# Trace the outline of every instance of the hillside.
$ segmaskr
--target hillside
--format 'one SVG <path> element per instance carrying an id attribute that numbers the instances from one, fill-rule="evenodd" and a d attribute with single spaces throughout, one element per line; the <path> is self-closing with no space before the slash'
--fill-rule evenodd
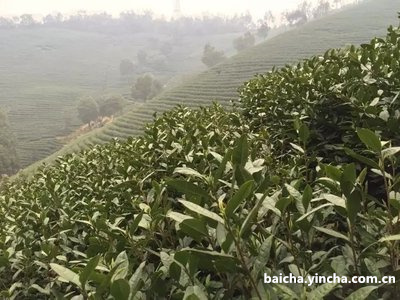
<path id="1" fill-rule="evenodd" d="M 0 295 L 6 299 L 114 299 L 118 300 L 147 299 L 221 300 L 266 299 L 344 299 L 348 300 L 397 299 L 399 289 L 400 231 L 400 27 L 389 26 L 386 37 L 372 39 L 362 45 L 324 51 L 324 55 L 313 56 L 299 63 L 255 76 L 242 87 L 236 107 L 229 109 L 218 104 L 198 109 L 179 107 L 165 113 L 147 126 L 142 136 L 96 146 L 79 154 L 66 155 L 51 166 L 40 170 L 29 180 L 21 179 L 0 184 Z"/>
<path id="2" fill-rule="evenodd" d="M 311 55 L 323 53 L 326 49 L 340 47 L 350 44 L 361 44 L 369 41 L 371 37 L 384 35 L 388 23 L 396 23 L 396 12 L 400 10 L 400 4 L 390 0 L 375 1 L 367 0 L 358 5 L 309 23 L 301 27 L 282 34 L 247 51 L 242 52 L 217 66 L 188 80 L 184 83 L 164 93 L 160 96 L 146 103 L 139 105 L 115 121 L 111 125 L 83 136 L 49 157 L 45 162 L 53 161 L 58 156 L 70 152 L 79 151 L 93 145 L 107 142 L 114 138 L 124 138 L 141 134 L 144 124 L 152 120 L 154 112 L 161 112 L 180 104 L 192 107 L 209 104 L 214 101 L 228 106 L 231 100 L 237 99 L 237 89 L 243 82 L 251 78 L 254 74 L 264 72 L 273 68 L 292 63 Z M 35 168 L 40 162 L 33 165 L 28 171 Z"/>
<path id="3" fill-rule="evenodd" d="M 222 34 L 203 34 L 191 37 L 183 36 L 174 38 L 168 34 L 145 33 L 120 31 L 112 32 L 94 32 L 86 30 L 46 27 L 34 27 L 30 28 L 0 29 L 0 106 L 7 114 L 17 142 L 17 150 L 22 168 L 42 159 L 60 149 L 63 145 L 56 139 L 73 131 L 83 123 L 77 118 L 76 105 L 79 97 L 90 96 L 98 97 L 110 95 L 129 95 L 133 80 L 142 73 L 151 72 L 165 84 L 172 79 L 188 73 L 201 71 L 205 69 L 201 61 L 203 47 L 208 41 L 228 54 L 233 52 L 232 40 L 241 34 L 237 32 Z M 119 64 L 122 59 L 129 59 L 135 63 L 134 73 L 130 76 L 120 77 Z M 149 60 L 158 60 L 157 64 L 140 65 L 137 61 L 137 52 L 145 49 Z M 167 56 L 163 52 L 163 45 L 171 45 Z"/>

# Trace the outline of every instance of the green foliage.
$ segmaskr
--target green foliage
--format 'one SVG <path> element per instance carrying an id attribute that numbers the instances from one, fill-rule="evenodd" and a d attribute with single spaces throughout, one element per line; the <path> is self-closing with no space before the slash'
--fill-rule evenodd
<path id="1" fill-rule="evenodd" d="M 331 9 L 331 3 L 328 1 L 324 0 L 320 0 L 317 7 L 313 10 L 313 17 L 316 18 L 321 17 L 327 14 Z"/>
<path id="2" fill-rule="evenodd" d="M 299 8 L 293 11 L 291 11 L 287 12 L 284 16 L 287 22 L 290 26 L 302 25 L 306 23 L 308 21 L 308 17 L 306 9 L 305 11 L 302 7 L 299 7 Z"/>
<path id="3" fill-rule="evenodd" d="M 89 97 L 85 98 L 80 99 L 77 105 L 77 109 L 79 118 L 83 123 L 88 123 L 92 121 L 96 120 L 99 115 L 99 108 L 97 103 L 93 98 Z"/>
<path id="4" fill-rule="evenodd" d="M 260 25 L 257 29 L 257 35 L 262 38 L 265 39 L 267 38 L 269 33 L 271 29 L 267 23 L 264 23 Z"/>
<path id="5" fill-rule="evenodd" d="M 270 31 L 273 27 L 277 27 L 275 25 L 275 18 L 271 11 L 267 11 L 269 12 L 266 12 L 263 19 L 258 20 L 257 29 L 257 34 L 259 37 L 264 39 L 267 38 Z"/>
<path id="6" fill-rule="evenodd" d="M 132 97 L 133 97 L 140 100 L 146 100 L 154 98 L 155 96 L 161 92 L 162 88 L 162 84 L 155 78 L 150 74 L 145 74 L 139 77 L 138 77 L 135 83 L 132 88 Z"/>
<path id="7" fill-rule="evenodd" d="M 255 130 L 262 128 L 269 132 L 269 138 L 272 143 L 273 151 L 278 155 L 292 149 L 290 142 L 300 137 L 300 147 L 306 144 L 309 156 L 321 157 L 324 161 L 339 163 L 350 162 L 344 148 L 357 152 L 363 148 L 358 138 L 370 140 L 369 147 L 373 151 L 381 147 L 370 137 L 373 132 L 380 132 L 382 140 L 391 140 L 395 145 L 400 143 L 398 129 L 400 125 L 398 91 L 400 84 L 400 66 L 396 57 L 400 57 L 400 51 L 397 45 L 400 34 L 399 30 L 391 27 L 385 39 L 377 38 L 373 39 L 370 44 L 363 44 L 360 48 L 333 49 L 328 51 L 322 56 L 317 56 L 296 65 L 272 71 L 248 82 L 242 90 L 240 102 L 244 107 L 243 112 Z M 301 131 L 303 127 L 309 131 L 306 139 Z M 368 128 L 368 130 L 356 131 L 361 127 Z"/>
<path id="8" fill-rule="evenodd" d="M 211 67 L 221 62 L 226 59 L 226 58 L 223 51 L 219 51 L 215 49 L 216 48 L 210 45 L 211 44 L 206 44 L 203 51 L 202 61 L 207 67 Z"/>
<path id="9" fill-rule="evenodd" d="M 348 277 L 359 276 L 398 276 L 400 256 L 400 197 L 399 148 L 394 129 L 384 122 L 398 119 L 396 112 L 398 82 L 390 77 L 378 77 L 381 67 L 379 58 L 400 48 L 399 29 L 390 29 L 383 47 L 378 47 L 375 40 L 359 49 L 343 50 L 344 55 L 336 63 L 365 48 L 378 53 L 373 60 L 367 60 L 368 70 L 376 70 L 373 77 L 355 73 L 348 77 L 338 77 L 336 72 L 329 73 L 329 59 L 308 69 L 302 65 L 273 72 L 257 78 L 244 87 L 240 108 L 227 111 L 218 105 L 197 110 L 179 107 L 154 120 L 141 137 L 94 147 L 84 153 L 60 157 L 55 165 L 41 170 L 31 180 L 4 184 L 0 197 L 0 283 L 3 298 L 20 299 L 44 298 L 139 299 L 320 299 L 327 297 L 334 299 L 386 299 L 398 296 L 399 283 L 265 284 L 262 274 L 305 276 L 311 275 Z M 376 94 L 388 98 L 371 110 L 361 105 Z M 330 137 L 323 121 L 336 123 L 336 131 Z M 381 194 L 375 194 L 370 187 L 380 181 Z M 396 75 L 397 61 L 385 69 Z M 337 106 L 340 101 L 347 104 L 344 111 Z M 387 110 L 389 117 L 380 118 L 382 110 Z M 337 85 L 341 85 L 341 93 L 335 92 Z"/>
<path id="10" fill-rule="evenodd" d="M 124 106 L 124 100 L 122 97 L 118 96 L 110 96 L 112 97 L 107 97 L 99 100 L 98 102 L 99 110 L 99 114 L 102 116 L 111 116 L 121 112 Z"/>

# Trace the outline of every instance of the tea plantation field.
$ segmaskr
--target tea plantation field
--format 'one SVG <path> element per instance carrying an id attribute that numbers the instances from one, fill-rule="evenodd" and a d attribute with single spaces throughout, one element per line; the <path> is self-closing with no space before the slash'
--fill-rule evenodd
<path id="1" fill-rule="evenodd" d="M 179 75 L 206 69 L 201 62 L 202 49 L 208 41 L 218 48 L 226 51 L 229 56 L 233 52 L 232 41 L 239 33 L 201 35 L 193 37 L 181 37 L 177 39 L 168 35 L 135 33 L 103 33 L 44 27 L 32 27 L 34 28 L 0 29 L 0 108 L 6 111 L 17 140 L 17 150 L 23 167 L 48 156 L 63 147 L 55 137 L 70 133 L 80 125 L 76 111 L 76 102 L 79 97 L 89 95 L 128 94 L 134 78 L 142 73 L 151 72 L 165 83 Z M 119 64 L 122 59 L 129 59 L 137 64 L 137 51 L 146 49 L 149 60 L 162 57 L 165 63 L 156 67 L 149 66 L 135 66 L 134 74 L 129 78 L 121 78 L 119 71 Z M 166 56 L 160 52 L 165 43 L 171 43 L 171 53 Z"/>
<path id="2" fill-rule="evenodd" d="M 124 138 L 141 134 L 145 123 L 151 121 L 155 112 L 162 112 L 181 104 L 191 107 L 196 107 L 209 104 L 214 101 L 227 105 L 237 97 L 237 90 L 243 83 L 257 73 L 263 73 L 275 67 L 283 66 L 313 55 L 324 53 L 326 49 L 342 47 L 351 44 L 359 44 L 367 42 L 374 36 L 385 36 L 387 24 L 397 24 L 397 13 L 400 9 L 400 3 L 391 0 L 373 1 L 367 0 L 358 5 L 351 7 L 282 34 L 237 55 L 211 69 L 189 79 L 182 84 L 165 92 L 158 97 L 145 103 L 138 105 L 108 126 L 92 132 L 79 138 L 48 158 L 48 162 L 63 154 L 87 148 L 95 144 L 107 142 L 114 138 Z M 43 162 L 39 162 L 28 168 L 28 172 Z"/>
<path id="3" fill-rule="evenodd" d="M 195 109 L 179 107 L 166 112 L 148 125 L 143 135 L 92 147 L 78 154 L 65 155 L 50 166 L 40 169 L 29 178 L 0 181 L 0 299 L 86 299 L 145 300 L 152 299 L 217 300 L 270 299 L 283 300 L 340 299 L 351 300 L 398 299 L 400 284 L 399 264 L 400 256 L 400 27 L 389 26 L 386 35 L 361 45 L 329 50 L 322 56 L 312 56 L 297 64 L 255 76 L 240 89 L 236 106 L 230 108 L 217 104 Z M 311 280 L 317 275 L 327 280 Z M 273 276 L 269 283 L 264 274 Z M 285 278 L 298 278 L 289 283 Z"/>

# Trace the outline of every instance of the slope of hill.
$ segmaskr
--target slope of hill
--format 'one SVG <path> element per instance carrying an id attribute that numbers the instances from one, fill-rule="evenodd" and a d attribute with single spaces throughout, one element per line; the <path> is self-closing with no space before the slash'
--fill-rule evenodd
<path id="1" fill-rule="evenodd" d="M 400 223 L 400 27 L 390 27 L 386 37 L 373 39 L 370 43 L 326 52 L 324 56 L 315 56 L 296 65 L 275 70 L 255 77 L 241 90 L 238 106 L 229 110 L 217 104 L 201 109 L 179 108 L 169 111 L 149 125 L 142 136 L 95 147 L 82 153 L 63 156 L 54 165 L 36 173 L 32 179 L 1 183 L 0 195 L 0 296 L 5 299 L 141 299 L 234 299 L 292 299 L 397 299 L 399 294 Z"/>
<path id="2" fill-rule="evenodd" d="M 23 167 L 46 157 L 63 146 L 56 138 L 76 129 L 82 123 L 77 117 L 76 104 L 79 97 L 90 96 L 98 97 L 115 94 L 129 94 L 131 84 L 136 77 L 146 72 L 150 72 L 163 82 L 167 82 L 172 78 L 195 71 L 200 72 L 206 68 L 201 61 L 203 47 L 208 41 L 228 54 L 233 52 L 232 40 L 241 33 L 236 32 L 221 34 L 207 34 L 190 37 L 185 36 L 173 38 L 168 34 L 116 32 L 108 33 L 47 27 L 33 27 L 31 28 L 0 29 L 0 107 L 6 111 L 13 131 L 16 137 L 18 155 Z M 121 77 L 119 71 L 119 64 L 122 59 L 129 59 L 135 63 L 133 75 Z M 145 64 L 137 63 L 137 54 L 141 49 L 146 51 L 149 63 Z M 170 52 L 163 54 L 163 45 L 170 45 Z M 152 61 L 157 61 L 156 67 Z"/>
<path id="3" fill-rule="evenodd" d="M 225 62 L 203 73 L 188 80 L 184 83 L 165 92 L 155 99 L 139 105 L 109 125 L 79 138 L 45 160 L 37 163 L 27 169 L 28 172 L 44 162 L 50 162 L 58 156 L 66 153 L 85 149 L 95 144 L 107 142 L 114 138 L 124 138 L 137 135 L 141 133 L 145 123 L 152 120 L 154 112 L 162 112 L 180 104 L 191 107 L 209 104 L 215 100 L 225 106 L 233 99 L 237 98 L 237 90 L 240 85 L 257 73 L 264 72 L 274 67 L 289 64 L 311 55 L 323 53 L 326 49 L 340 47 L 350 44 L 357 44 L 368 42 L 371 37 L 384 35 L 388 23 L 396 23 L 396 12 L 400 10 L 400 4 L 390 0 L 375 1 L 367 0 L 360 4 L 309 23 L 301 27 L 282 34 L 249 50 L 243 52 L 229 59 Z"/>

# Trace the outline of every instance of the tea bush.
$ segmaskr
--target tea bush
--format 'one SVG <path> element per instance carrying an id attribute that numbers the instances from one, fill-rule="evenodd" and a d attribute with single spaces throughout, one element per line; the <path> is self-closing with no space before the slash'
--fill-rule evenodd
<path id="1" fill-rule="evenodd" d="M 328 51 L 324 57 L 315 57 L 300 64 L 259 76 L 244 86 L 239 105 L 228 112 L 218 105 L 197 110 L 179 107 L 154 120 L 142 137 L 95 147 L 83 153 L 60 157 L 55 165 L 42 169 L 30 180 L 3 183 L 0 195 L 0 286 L 3 299 L 322 299 L 388 299 L 399 295 L 399 284 L 348 284 L 344 283 L 304 284 L 263 283 L 263 274 L 276 275 L 280 274 L 337 276 L 399 276 L 400 204 L 399 143 L 399 90 L 398 57 L 400 49 L 400 29 L 390 28 L 386 40 L 376 39 L 360 48 Z M 382 193 L 375 193 L 370 187 L 379 181 Z"/>
<path id="2" fill-rule="evenodd" d="M 400 114 L 398 101 L 400 82 L 400 32 L 398 28 L 390 27 L 386 39 L 376 38 L 369 44 L 364 44 L 357 48 L 353 46 L 345 49 L 331 49 L 321 56 L 315 56 L 294 66 L 290 66 L 261 75 L 245 84 L 241 92 L 240 103 L 243 108 L 243 114 L 249 121 L 252 130 L 265 129 L 269 132 L 269 138 L 278 154 L 290 147 L 289 142 L 294 141 L 303 122 L 309 129 L 308 150 L 322 157 L 327 161 L 341 163 L 347 160 L 343 151 L 344 146 L 354 150 L 362 149 L 361 143 L 356 137 L 356 128 L 361 127 L 368 128 L 379 133 L 383 139 L 399 143 Z"/>

